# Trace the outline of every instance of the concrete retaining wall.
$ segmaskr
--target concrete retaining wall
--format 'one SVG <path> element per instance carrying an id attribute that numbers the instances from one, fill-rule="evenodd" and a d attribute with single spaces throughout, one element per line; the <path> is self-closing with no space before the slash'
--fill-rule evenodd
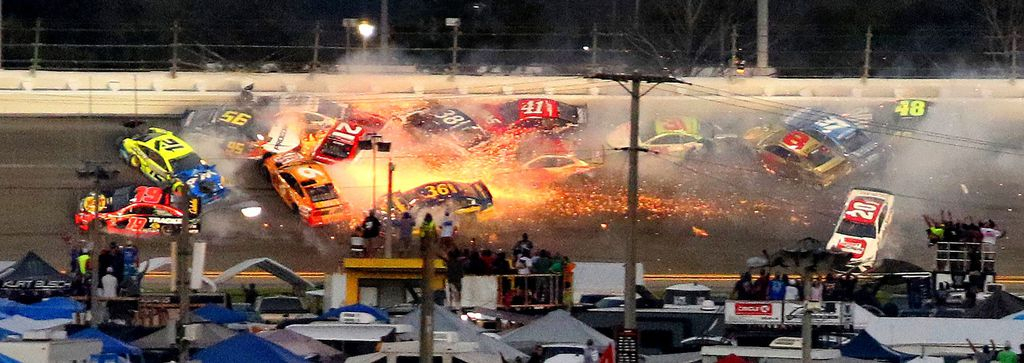
<path id="1" fill-rule="evenodd" d="M 335 74 L 180 73 L 174 79 L 166 72 L 52 72 L 0 71 L 0 113 L 34 115 L 162 115 L 177 114 L 190 106 L 231 102 L 245 85 L 252 84 L 258 94 L 313 93 L 333 98 L 366 101 L 399 97 L 506 97 L 514 95 L 620 96 L 626 95 L 619 86 L 613 83 L 576 77 L 469 76 L 452 77 L 440 75 Z M 865 98 L 989 99 L 1012 100 L 1024 98 L 1024 85 L 1003 80 L 975 79 L 870 79 L 865 82 L 855 79 L 687 78 L 694 86 L 663 85 L 650 96 L 655 97 L 705 96 L 710 94 L 778 98 Z"/>

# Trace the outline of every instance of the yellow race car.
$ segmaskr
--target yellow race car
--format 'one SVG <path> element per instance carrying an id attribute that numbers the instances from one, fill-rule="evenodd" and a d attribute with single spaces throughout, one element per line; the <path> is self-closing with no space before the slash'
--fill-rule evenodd
<path id="1" fill-rule="evenodd" d="M 169 131 L 158 128 L 150 127 L 143 132 L 122 139 L 119 145 L 120 157 L 131 166 L 137 168 L 150 179 L 156 182 L 171 186 L 175 192 L 184 192 L 186 186 L 192 195 L 200 198 L 205 205 L 227 197 L 228 190 L 223 186 L 221 177 L 213 165 L 209 165 L 194 152 L 192 147 Z"/>

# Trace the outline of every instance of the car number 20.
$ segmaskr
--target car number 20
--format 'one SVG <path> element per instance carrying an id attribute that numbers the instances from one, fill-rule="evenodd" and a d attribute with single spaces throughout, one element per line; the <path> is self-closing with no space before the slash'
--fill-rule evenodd
<path id="1" fill-rule="evenodd" d="M 850 208 L 845 213 L 849 218 L 854 219 L 862 220 L 866 222 L 870 222 L 874 220 L 879 207 L 879 205 L 862 201 L 854 201 L 850 206 Z"/>

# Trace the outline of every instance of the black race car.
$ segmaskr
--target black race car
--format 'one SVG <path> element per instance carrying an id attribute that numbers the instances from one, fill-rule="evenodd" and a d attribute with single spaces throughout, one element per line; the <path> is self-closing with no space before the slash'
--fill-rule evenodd
<path id="1" fill-rule="evenodd" d="M 434 135 L 445 137 L 461 147 L 470 148 L 485 142 L 491 137 L 473 118 L 461 110 L 449 107 L 437 105 L 429 108 L 420 109 L 412 112 L 405 117 L 403 124 L 406 129 L 419 136 Z"/>

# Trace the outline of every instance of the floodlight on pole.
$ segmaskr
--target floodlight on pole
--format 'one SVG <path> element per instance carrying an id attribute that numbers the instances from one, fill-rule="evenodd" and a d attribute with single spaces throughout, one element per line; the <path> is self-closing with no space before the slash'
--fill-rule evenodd
<path id="1" fill-rule="evenodd" d="M 251 205 L 241 206 L 240 211 L 243 216 L 247 218 L 255 218 L 260 216 L 262 212 L 262 207 L 256 203 L 255 205 Z"/>
<path id="2" fill-rule="evenodd" d="M 357 29 L 358 34 L 362 37 L 362 48 L 365 49 L 367 48 L 368 41 L 374 34 L 377 28 L 367 20 L 363 20 L 358 24 Z"/>

